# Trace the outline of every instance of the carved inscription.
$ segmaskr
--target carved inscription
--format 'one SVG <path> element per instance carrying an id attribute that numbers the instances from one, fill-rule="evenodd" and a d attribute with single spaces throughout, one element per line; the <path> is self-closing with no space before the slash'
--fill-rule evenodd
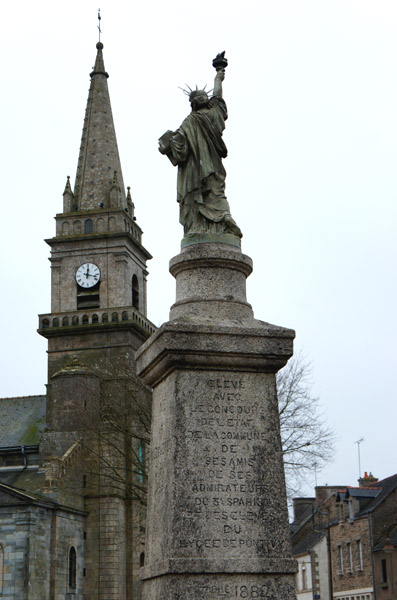
<path id="1" fill-rule="evenodd" d="M 292 577 L 282 578 L 278 577 L 264 581 L 263 576 L 261 578 L 253 576 L 248 581 L 240 576 L 237 580 L 226 581 L 200 582 L 196 580 L 194 583 L 187 581 L 184 584 L 184 592 L 183 599 L 199 598 L 201 599 L 216 600 L 220 599 L 225 600 L 244 599 L 248 599 L 252 600 L 257 599 L 279 600 L 281 598 L 295 598 L 294 587 L 294 581 Z"/>
<path id="2" fill-rule="evenodd" d="M 279 554 L 280 542 L 278 536 L 270 537 L 263 527 L 263 516 L 267 509 L 272 486 L 262 477 L 263 471 L 259 463 L 264 450 L 269 444 L 269 417 L 266 404 L 256 398 L 244 376 L 210 377 L 192 389 L 182 391 L 182 398 L 187 426 L 185 430 L 185 447 L 189 455 L 189 468 L 183 469 L 181 475 L 184 482 L 183 498 L 180 504 L 184 535 L 173 541 L 177 548 L 191 549 L 191 554 L 200 555 L 203 548 L 213 549 L 214 555 L 218 549 L 230 549 L 229 555 L 238 555 L 242 550 L 244 555 L 267 556 Z M 250 590 L 249 595 L 236 597 L 258 598 Z"/>
<path id="3" fill-rule="evenodd" d="M 207 595 L 214 598 L 244 598 L 248 599 L 263 598 L 269 598 L 269 584 L 257 585 L 236 585 L 232 584 L 218 585 L 209 585 L 196 586 L 201 594 L 200 597 Z"/>

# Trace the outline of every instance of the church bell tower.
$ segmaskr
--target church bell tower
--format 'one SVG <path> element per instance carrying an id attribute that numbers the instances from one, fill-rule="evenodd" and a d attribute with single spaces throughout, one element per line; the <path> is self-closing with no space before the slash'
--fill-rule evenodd
<path id="1" fill-rule="evenodd" d="M 56 236 L 46 240 L 51 249 L 51 313 L 39 315 L 39 334 L 48 339 L 47 427 L 41 446 L 42 464 L 62 465 L 64 475 L 73 463 L 78 481 L 73 494 L 61 493 L 61 481 L 51 487 L 50 496 L 57 502 L 74 506 L 87 514 L 84 535 L 84 557 L 80 559 L 81 568 L 77 580 L 84 591 L 84 598 L 129 600 L 138 597 L 139 543 L 139 520 L 127 482 L 112 484 L 111 474 L 117 469 L 118 477 L 125 468 L 126 479 L 141 478 L 142 473 L 134 474 L 130 464 L 119 464 L 141 454 L 136 435 L 132 441 L 123 430 L 112 442 L 96 439 L 96 471 L 84 472 L 89 445 L 85 431 L 88 423 L 93 422 L 94 407 L 100 407 L 99 415 L 110 414 L 116 405 L 137 404 L 144 406 L 150 402 L 150 392 L 137 378 L 135 372 L 135 352 L 156 329 L 146 316 L 146 261 L 152 257 L 142 244 L 142 231 L 136 220 L 130 189 L 125 190 L 112 113 L 103 56 L 103 44 L 99 42 L 88 96 L 74 189 L 68 176 L 63 196 L 63 211 L 56 215 Z"/>
<path id="2" fill-rule="evenodd" d="M 142 231 L 136 220 L 130 188 L 125 191 L 107 83 L 108 74 L 105 70 L 102 50 L 104 45 L 99 41 L 94 69 L 90 75 L 91 81 L 85 116 L 74 191 L 68 176 L 63 196 L 63 212 L 56 215 L 56 236 L 45 241 L 51 246 L 51 314 L 40 316 L 39 332 L 49 339 L 72 333 L 75 329 L 95 325 L 90 331 L 108 331 L 111 323 L 123 324 L 126 328 L 134 330 L 141 341 L 153 332 L 152 325 L 146 320 L 146 261 L 152 257 L 142 244 Z"/>

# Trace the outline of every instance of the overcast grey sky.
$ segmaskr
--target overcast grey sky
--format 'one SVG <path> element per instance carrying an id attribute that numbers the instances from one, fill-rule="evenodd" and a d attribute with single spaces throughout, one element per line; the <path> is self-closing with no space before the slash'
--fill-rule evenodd
<path id="1" fill-rule="evenodd" d="M 188 101 L 177 86 L 213 83 L 212 57 L 224 49 L 229 60 L 223 92 L 230 112 L 224 137 L 230 155 L 224 162 L 227 172 L 227 192 L 233 216 L 243 231 L 243 251 L 254 260 L 254 271 L 248 282 L 248 296 L 257 318 L 297 330 L 296 346 L 313 362 L 314 392 L 320 394 L 326 417 L 339 436 L 336 461 L 318 476 L 318 483 L 355 485 L 359 473 L 355 441 L 362 437 L 361 466 L 381 479 L 396 472 L 395 432 L 397 416 L 395 382 L 396 297 L 397 95 L 397 3 L 393 0 L 255 0 L 219 2 L 102 0 L 102 42 L 124 179 L 131 187 L 138 222 L 144 231 L 144 244 L 154 257 L 149 263 L 148 316 L 157 326 L 166 320 L 175 294 L 174 281 L 168 271 L 168 260 L 178 253 L 182 235 L 176 200 L 176 171 L 157 150 L 157 139 L 165 130 L 177 128 L 189 111 Z M 90 75 L 96 54 L 98 1 L 21 1 L 2 6 L 3 25 L 0 40 L 2 61 L 1 128 L 1 221 L 2 326 L 0 396 L 43 394 L 46 380 L 46 341 L 36 334 L 37 314 L 50 311 L 49 247 L 42 241 L 55 235 L 54 213 L 62 211 L 62 196 L 67 174 L 74 181 Z"/>

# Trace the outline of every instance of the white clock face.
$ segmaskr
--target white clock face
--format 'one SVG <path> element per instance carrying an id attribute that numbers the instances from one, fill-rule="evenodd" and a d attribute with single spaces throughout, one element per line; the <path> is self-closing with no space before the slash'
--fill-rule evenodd
<path id="1" fill-rule="evenodd" d="M 76 274 L 76 280 L 79 286 L 86 288 L 90 288 L 94 286 L 99 282 L 100 278 L 100 270 L 98 266 L 93 263 L 84 263 L 77 269 Z"/>

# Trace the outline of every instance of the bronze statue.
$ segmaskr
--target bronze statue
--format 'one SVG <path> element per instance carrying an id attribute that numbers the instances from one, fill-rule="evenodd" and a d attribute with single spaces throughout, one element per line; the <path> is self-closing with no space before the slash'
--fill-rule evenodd
<path id="1" fill-rule="evenodd" d="M 223 52 L 216 57 L 213 62 L 216 72 L 212 97 L 203 89 L 190 90 L 188 93 L 192 111 L 176 132 L 168 131 L 159 139 L 159 151 L 167 156 L 174 166 L 178 165 L 177 199 L 180 205 L 180 222 L 184 227 L 185 237 L 191 238 L 200 234 L 231 234 L 238 238 L 242 238 L 242 233 L 230 214 L 230 207 L 225 195 L 225 183 L 226 173 L 221 160 L 227 156 L 227 149 L 222 139 L 222 135 L 227 117 L 227 108 L 222 96 L 222 83 L 224 79 L 227 62 Z"/>

